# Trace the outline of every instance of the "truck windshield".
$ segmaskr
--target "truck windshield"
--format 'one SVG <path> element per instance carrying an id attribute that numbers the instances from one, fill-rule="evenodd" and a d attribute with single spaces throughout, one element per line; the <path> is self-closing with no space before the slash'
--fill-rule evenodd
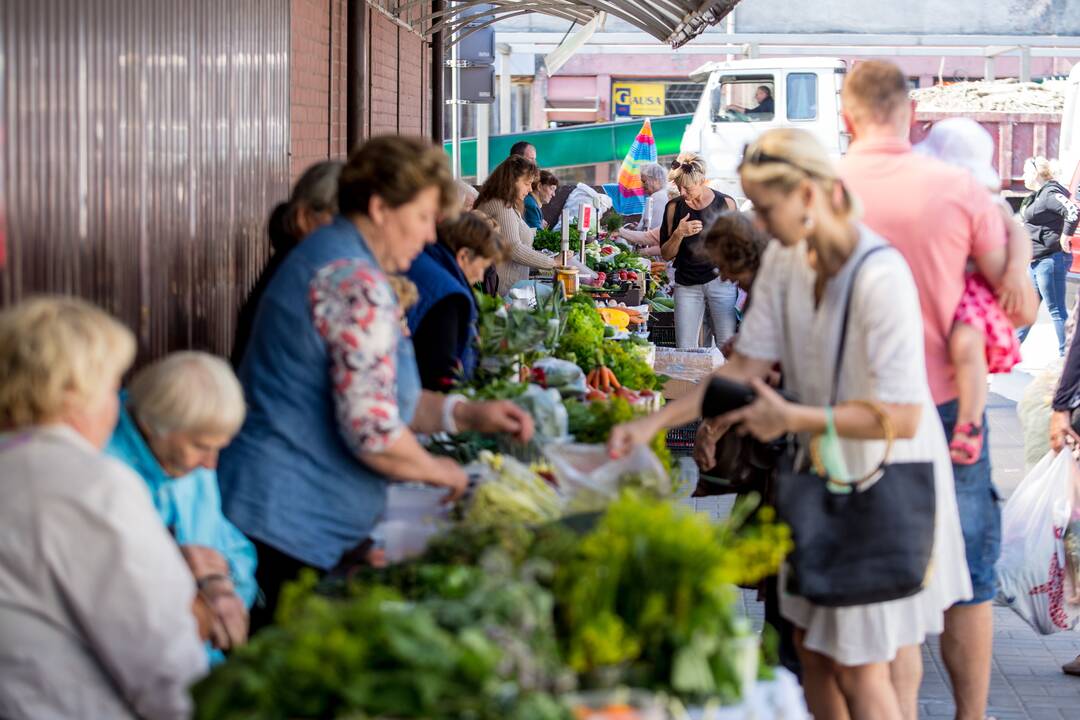
<path id="1" fill-rule="evenodd" d="M 775 113 L 774 93 L 775 83 L 772 75 L 755 75 L 753 76 L 728 76 L 721 78 L 719 83 L 712 88 L 712 122 L 764 122 L 773 120 Z"/>

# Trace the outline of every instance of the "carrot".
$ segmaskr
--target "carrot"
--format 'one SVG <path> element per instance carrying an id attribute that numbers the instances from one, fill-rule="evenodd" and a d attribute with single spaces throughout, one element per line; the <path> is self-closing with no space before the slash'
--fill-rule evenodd
<path id="1" fill-rule="evenodd" d="M 606 376 L 609 387 L 620 388 L 621 384 L 613 372 L 609 368 L 605 367 L 601 370 Z"/>

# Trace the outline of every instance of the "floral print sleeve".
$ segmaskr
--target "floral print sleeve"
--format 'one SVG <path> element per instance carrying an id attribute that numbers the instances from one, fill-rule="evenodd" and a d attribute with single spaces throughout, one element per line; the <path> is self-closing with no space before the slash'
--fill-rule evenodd
<path id="1" fill-rule="evenodd" d="M 396 348 L 399 330 L 398 306 L 384 275 L 369 263 L 361 260 L 341 260 L 321 268 L 310 284 L 310 299 L 315 327 L 327 344 L 330 361 L 331 382 L 339 431 L 352 452 L 358 455 L 381 452 L 394 442 L 406 426 L 399 413 L 396 396 Z"/>

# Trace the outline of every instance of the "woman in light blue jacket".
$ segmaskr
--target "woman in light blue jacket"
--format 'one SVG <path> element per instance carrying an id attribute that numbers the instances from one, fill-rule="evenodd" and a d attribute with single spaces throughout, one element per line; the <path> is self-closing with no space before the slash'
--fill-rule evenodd
<path id="1" fill-rule="evenodd" d="M 214 645 L 225 650 L 243 640 L 247 633 L 247 610 L 253 605 L 258 589 L 255 580 L 256 552 L 252 543 L 223 515 L 216 471 L 218 452 L 229 443 L 244 421 L 245 408 L 242 390 L 229 365 L 222 359 L 200 352 L 177 352 L 137 373 L 121 397 L 120 417 L 106 452 L 129 465 L 145 482 L 156 510 L 195 571 L 201 595 L 220 620 L 214 634 Z"/>

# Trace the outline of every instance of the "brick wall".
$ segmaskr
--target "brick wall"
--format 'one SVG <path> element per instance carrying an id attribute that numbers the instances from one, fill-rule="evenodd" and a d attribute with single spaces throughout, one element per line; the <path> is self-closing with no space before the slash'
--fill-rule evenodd
<path id="1" fill-rule="evenodd" d="M 426 58 L 428 45 L 418 36 L 402 30 L 399 34 L 399 49 L 398 63 L 399 67 L 398 86 L 398 131 L 403 134 L 418 135 L 424 134 L 427 123 L 423 115 L 423 67 Z"/>
<path id="2" fill-rule="evenodd" d="M 291 0 L 291 172 L 294 179 L 310 164 L 329 157 L 340 157 L 347 154 L 347 90 L 346 83 L 347 41 L 347 0 Z M 364 134 L 395 133 L 428 135 L 430 123 L 430 46 L 417 35 L 398 25 L 381 13 L 368 7 L 365 39 L 367 63 L 365 97 L 366 112 Z"/>
<path id="3" fill-rule="evenodd" d="M 369 16 L 369 44 L 370 90 L 368 108 L 371 134 L 394 133 L 398 132 L 399 93 L 399 27 L 388 18 L 378 12 L 371 12 Z"/>

